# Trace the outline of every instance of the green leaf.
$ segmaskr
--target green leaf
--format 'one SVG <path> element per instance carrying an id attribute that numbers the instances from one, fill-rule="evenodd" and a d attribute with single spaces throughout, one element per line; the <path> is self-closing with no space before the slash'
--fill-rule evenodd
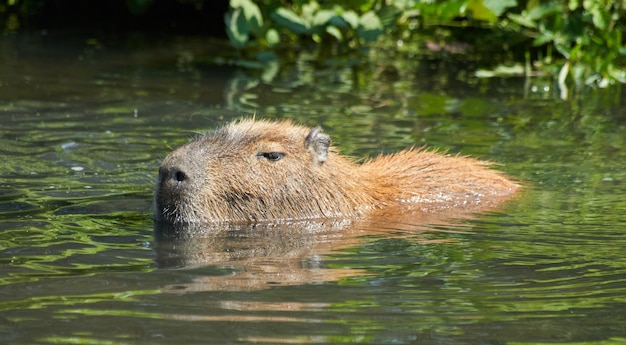
<path id="1" fill-rule="evenodd" d="M 621 83 L 626 83 L 626 71 L 613 65 L 612 65 L 608 67 L 608 72 L 611 77 Z"/>
<path id="2" fill-rule="evenodd" d="M 605 31 L 608 27 L 611 20 L 610 15 L 606 10 L 599 6 L 595 6 L 591 11 L 592 16 L 592 20 L 595 26 L 600 29 Z"/>
<path id="3" fill-rule="evenodd" d="M 494 14 L 498 17 L 500 17 L 508 8 L 517 6 L 517 1 L 515 0 L 483 0 L 483 5 L 487 8 Z"/>
<path id="4" fill-rule="evenodd" d="M 250 0 L 231 0 L 230 4 L 232 8 L 241 8 L 246 19 L 248 26 L 249 32 L 256 35 L 260 35 L 263 25 L 263 18 L 260 10 L 258 6 Z"/>
<path id="5" fill-rule="evenodd" d="M 354 29 L 358 28 L 359 24 L 359 17 L 357 13 L 353 11 L 347 11 L 342 14 L 341 13 L 341 18 L 347 23 Z"/>
<path id="6" fill-rule="evenodd" d="M 226 31 L 231 43 L 235 48 L 240 49 L 246 44 L 249 39 L 249 34 L 251 33 L 258 36 L 262 34 L 263 20 L 259 7 L 250 0 L 231 0 L 229 4 L 231 8 L 229 12 L 225 15 Z"/>
<path id="7" fill-rule="evenodd" d="M 399 8 L 393 5 L 389 5 L 391 6 L 386 6 L 382 7 L 379 13 L 379 17 L 382 23 L 383 27 L 387 28 L 391 28 L 397 25 L 398 18 L 403 15 L 405 11 L 400 10 Z"/>
<path id="8" fill-rule="evenodd" d="M 280 43 L 280 36 L 277 30 L 273 29 L 269 29 L 266 34 L 265 37 L 268 46 L 272 47 Z"/>
<path id="9" fill-rule="evenodd" d="M 438 19 L 443 20 L 450 20 L 461 15 L 464 15 L 465 9 L 470 4 L 466 4 L 465 1 L 451 1 L 449 2 L 443 2 L 436 7 L 436 12 Z"/>
<path id="10" fill-rule="evenodd" d="M 570 11 L 575 11 L 582 5 L 579 2 L 579 0 L 568 0 L 568 7 Z"/>
<path id="11" fill-rule="evenodd" d="M 335 16 L 335 12 L 331 10 L 321 10 L 317 12 L 316 12 L 313 17 L 311 23 L 312 28 L 322 28 L 328 24 L 331 19 Z"/>
<path id="12" fill-rule="evenodd" d="M 577 44 L 577 45 L 570 49 L 568 52 L 569 55 L 567 56 L 569 59 L 573 59 L 575 60 L 579 58 L 579 55 L 581 51 L 583 48 L 583 44 Z"/>
<path id="13" fill-rule="evenodd" d="M 366 42 L 375 41 L 383 32 L 382 23 L 377 15 L 372 11 L 364 13 L 361 17 L 359 21 L 359 25 L 356 30 L 359 37 Z"/>
<path id="14" fill-rule="evenodd" d="M 583 8 L 588 11 L 592 11 L 590 10 L 594 7 L 596 7 L 597 1 L 598 0 L 583 0 L 582 3 Z"/>
<path id="15" fill-rule="evenodd" d="M 491 22 L 497 21 L 497 16 L 488 8 L 484 4 L 482 0 L 469 0 L 467 4 L 467 10 L 471 12 L 472 17 L 477 20 L 481 20 Z"/>
<path id="16" fill-rule="evenodd" d="M 290 31 L 298 35 L 307 33 L 309 32 L 308 28 L 306 24 L 297 14 L 290 10 L 283 7 L 279 7 L 273 14 L 272 12 L 271 18 L 279 25 L 284 27 Z"/>
<path id="17" fill-rule="evenodd" d="M 564 10 L 558 2 L 550 2 L 534 7 L 529 10 L 527 15 L 529 19 L 535 21 L 541 19 L 545 19 L 548 15 L 560 13 Z"/>
<path id="18" fill-rule="evenodd" d="M 233 47 L 240 49 L 246 44 L 249 38 L 247 22 L 240 8 L 238 8 L 231 11 L 225 15 L 226 28 L 226 32 Z"/>
<path id="19" fill-rule="evenodd" d="M 309 1 L 302 4 L 300 13 L 299 17 L 303 19 L 305 22 L 309 22 L 310 23 L 314 15 L 319 9 L 320 7 L 318 2 L 314 0 L 309 0 Z"/>
<path id="20" fill-rule="evenodd" d="M 569 59 L 570 57 L 570 51 L 571 51 L 569 47 L 556 41 L 554 42 L 554 46 L 560 54 Z"/>
<path id="21" fill-rule="evenodd" d="M 540 34 L 532 41 L 532 45 L 535 46 L 542 46 L 548 43 L 552 42 L 552 38 L 546 35 Z"/>
<path id="22" fill-rule="evenodd" d="M 327 28 L 326 26 L 326 32 L 330 35 L 334 37 L 340 42 L 343 40 L 343 36 L 340 30 L 336 27 L 332 26 L 328 26 Z"/>
<path id="23" fill-rule="evenodd" d="M 531 19 L 526 16 L 510 13 L 506 15 L 510 20 L 522 26 L 535 29 L 537 28 L 537 23 Z"/>
<path id="24" fill-rule="evenodd" d="M 346 29 L 350 28 L 351 26 L 349 23 L 344 20 L 341 16 L 335 15 L 334 16 L 330 18 L 328 22 L 328 26 L 333 26 L 337 28 Z M 358 17 L 357 19 L 357 26 L 358 24 Z"/>

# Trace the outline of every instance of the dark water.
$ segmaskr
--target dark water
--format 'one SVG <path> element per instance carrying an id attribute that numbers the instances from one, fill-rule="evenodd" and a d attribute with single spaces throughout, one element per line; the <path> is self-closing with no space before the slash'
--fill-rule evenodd
<path id="1" fill-rule="evenodd" d="M 626 134 L 626 107 L 621 89 L 582 91 L 571 100 L 560 100 L 551 82 L 540 79 L 476 79 L 452 57 L 413 57 L 391 52 L 376 52 L 371 65 L 355 67 L 337 62 L 318 67 L 305 55 L 297 63 L 250 71 L 227 66 L 216 52 L 222 47 L 203 40 L 163 38 L 148 42 L 143 37 L 99 38 L 34 34 L 1 38 L 0 52 L 0 340 L 12 344 L 149 344 L 334 343 L 409 344 L 626 344 Z M 426 144 L 499 162 L 498 168 L 529 183 L 523 194 L 495 211 L 469 219 L 421 221 L 411 224 L 383 220 L 377 225 L 315 224 L 246 228 L 196 229 L 196 236 L 152 238 L 151 201 L 158 163 L 171 148 L 228 120 L 256 113 L 258 117 L 289 118 L 308 125 L 321 124 L 344 153 L 358 156 L 395 151 L 414 144 Z"/>

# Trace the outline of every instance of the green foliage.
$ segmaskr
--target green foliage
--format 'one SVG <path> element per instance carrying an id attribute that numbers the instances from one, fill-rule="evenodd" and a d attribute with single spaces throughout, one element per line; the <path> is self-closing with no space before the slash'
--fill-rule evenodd
<path id="1" fill-rule="evenodd" d="M 577 85 L 586 84 L 594 84 L 601 87 L 606 87 L 612 81 L 626 82 L 626 76 L 624 70 L 624 59 L 626 51 L 623 47 L 622 34 L 624 27 L 623 17 L 624 13 L 623 2 L 616 0 L 591 0 L 577 1 L 571 1 L 541 3 L 530 1 L 520 14 L 509 13 L 508 18 L 521 27 L 529 29 L 528 35 L 533 37 L 533 46 L 554 48 L 564 60 L 560 73 L 561 82 L 571 77 Z M 552 57 L 548 56 L 545 62 L 549 62 Z"/>
<path id="2" fill-rule="evenodd" d="M 456 27 L 467 29 L 488 29 L 487 38 L 481 37 L 472 42 L 484 54 L 510 49 L 524 50 L 525 54 L 518 54 L 517 60 L 536 55 L 535 61 L 528 61 L 528 67 L 559 76 L 559 81 L 563 87 L 568 80 L 577 85 L 593 85 L 604 87 L 615 81 L 626 82 L 622 33 L 624 29 L 623 0 L 556 0 L 548 1 L 528 0 L 458 0 L 424 1 L 399 0 L 379 1 L 372 0 L 330 1 L 305 0 L 295 1 L 276 1 L 230 0 L 230 10 L 226 15 L 227 33 L 235 48 L 254 51 L 284 47 L 302 46 L 308 43 L 318 44 L 323 52 L 327 46 L 334 46 L 339 54 L 353 51 L 376 44 L 394 44 L 399 40 L 417 43 L 416 47 L 423 43 L 418 36 L 432 35 L 436 28 L 449 43 L 463 41 L 468 31 L 449 29 Z"/>
<path id="3" fill-rule="evenodd" d="M 346 43 L 351 47 L 356 47 L 368 42 L 374 42 L 384 31 L 384 26 L 378 13 L 368 5 L 369 1 L 360 1 L 345 2 L 343 7 L 338 4 L 327 3 L 323 6 L 316 1 L 303 2 L 297 1 L 289 5 L 276 6 L 272 3 L 259 5 L 251 0 L 230 0 L 230 10 L 225 16 L 227 34 L 233 46 L 240 49 L 253 47 L 262 48 L 272 47 L 281 43 L 285 44 L 300 43 L 307 39 L 314 42 L 321 43 L 332 38 L 337 42 Z"/>

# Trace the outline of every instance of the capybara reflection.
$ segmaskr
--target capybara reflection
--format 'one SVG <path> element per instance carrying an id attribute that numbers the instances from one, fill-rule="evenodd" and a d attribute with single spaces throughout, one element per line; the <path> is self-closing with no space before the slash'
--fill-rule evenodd
<path id="1" fill-rule="evenodd" d="M 230 123 L 212 133 L 199 137 L 169 154 L 161 164 L 155 198 L 157 221 L 178 223 L 213 222 L 251 223 L 268 221 L 279 222 L 294 220 L 334 218 L 359 218 L 390 207 L 402 207 L 432 211 L 453 208 L 469 209 L 493 205 L 511 196 L 520 186 L 501 173 L 490 169 L 488 163 L 471 158 L 438 153 L 419 148 L 413 148 L 389 155 L 382 155 L 359 164 L 337 152 L 331 145 L 330 137 L 318 127 L 311 129 L 287 121 L 275 122 L 248 119 Z"/>

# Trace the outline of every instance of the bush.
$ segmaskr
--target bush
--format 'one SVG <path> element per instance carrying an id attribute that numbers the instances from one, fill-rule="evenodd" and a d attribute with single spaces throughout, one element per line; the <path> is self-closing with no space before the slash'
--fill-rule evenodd
<path id="1" fill-rule="evenodd" d="M 227 34 L 233 46 L 243 51 L 277 50 L 283 47 L 303 47 L 312 44 L 324 52 L 333 51 L 338 55 L 351 53 L 367 47 L 406 40 L 411 41 L 417 34 L 429 35 L 437 29 L 446 31 L 445 40 L 452 42 L 464 41 L 464 31 L 472 29 L 487 29 L 493 38 L 487 40 L 482 37 L 480 43 L 489 42 L 488 51 L 512 50 L 521 46 L 525 56 L 536 56 L 525 64 L 541 72 L 555 74 L 563 86 L 568 80 L 577 85 L 592 85 L 604 87 L 615 81 L 625 83 L 624 60 L 625 50 L 622 46 L 623 17 L 624 9 L 620 0 L 554 0 L 546 2 L 535 0 L 528 1 L 506 0 L 451 0 L 422 2 L 409 0 L 293 1 L 274 1 L 230 0 L 230 9 L 225 16 Z"/>

